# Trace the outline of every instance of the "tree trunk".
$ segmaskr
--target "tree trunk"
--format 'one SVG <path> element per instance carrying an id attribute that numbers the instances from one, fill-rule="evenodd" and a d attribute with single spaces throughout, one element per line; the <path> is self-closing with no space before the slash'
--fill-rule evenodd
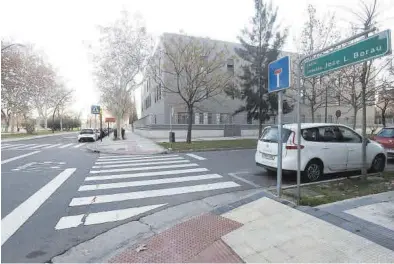
<path id="1" fill-rule="evenodd" d="M 190 144 L 191 142 L 192 132 L 193 116 L 193 106 L 188 106 L 188 120 L 187 137 L 186 142 Z"/>
<path id="2" fill-rule="evenodd" d="M 63 131 L 63 121 L 62 123 L 63 119 L 62 121 L 62 115 L 60 115 L 60 131 Z"/>
<path id="3" fill-rule="evenodd" d="M 315 113 L 313 104 L 311 104 L 311 113 L 312 123 L 316 122 L 315 121 L 315 118 L 314 113 L 314 111 Z M 306 122 L 306 121 L 307 120 L 303 121 Z M 302 120 L 301 122 L 303 122 Z"/>
<path id="4" fill-rule="evenodd" d="M 56 110 L 54 110 L 52 117 L 52 133 L 54 133 L 55 125 L 54 121 L 55 119 L 55 114 Z"/>
<path id="5" fill-rule="evenodd" d="M 386 121 L 385 112 L 382 108 L 381 112 L 382 122 L 383 127 L 386 127 Z"/>
<path id="6" fill-rule="evenodd" d="M 117 134 L 117 138 L 115 139 L 121 138 L 121 116 L 118 115 L 117 117 L 116 124 Z"/>
<path id="7" fill-rule="evenodd" d="M 46 116 L 44 116 L 44 128 L 47 129 L 48 127 L 48 117 Z"/>
<path id="8" fill-rule="evenodd" d="M 354 115 L 353 124 L 353 129 L 357 128 L 356 127 L 357 118 L 357 114 L 358 110 L 357 107 L 354 107 L 354 113 L 353 117 Z"/>

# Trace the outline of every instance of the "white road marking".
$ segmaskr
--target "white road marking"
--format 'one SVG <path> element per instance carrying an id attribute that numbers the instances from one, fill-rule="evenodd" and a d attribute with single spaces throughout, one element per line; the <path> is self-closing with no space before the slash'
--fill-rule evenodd
<path id="1" fill-rule="evenodd" d="M 100 224 L 110 222 L 114 222 L 124 220 L 129 218 L 151 210 L 167 205 L 168 204 L 156 204 L 158 205 L 153 205 L 138 207 L 116 210 L 114 210 L 88 214 L 86 218 L 84 223 L 82 222 L 84 215 L 79 215 L 62 217 L 57 224 L 55 228 L 56 230 L 70 228 L 79 226 L 81 224 L 87 225 Z"/>
<path id="2" fill-rule="evenodd" d="M 196 159 L 199 160 L 206 160 L 206 158 L 193 154 L 186 154 L 186 155 Z"/>
<path id="3" fill-rule="evenodd" d="M 79 144 L 73 147 L 74 148 L 78 148 L 86 144 L 87 143 L 79 143 Z"/>
<path id="4" fill-rule="evenodd" d="M 14 157 L 4 160 L 1 161 L 1 164 L 3 164 L 16 160 L 32 155 L 39 153 L 41 151 L 36 151 L 28 153 L 18 156 Z"/>
<path id="5" fill-rule="evenodd" d="M 141 186 L 156 185 L 162 184 L 173 183 L 185 182 L 202 180 L 213 179 L 221 178 L 222 176 L 218 174 L 206 174 L 204 175 L 192 176 L 180 177 L 168 178 L 164 179 L 148 180 L 128 182 L 111 183 L 107 184 L 102 184 L 84 185 L 80 187 L 78 191 L 88 191 L 106 189 L 122 188 L 131 187 Z"/>
<path id="6" fill-rule="evenodd" d="M 98 161 L 114 161 L 127 160 L 131 160 L 148 159 L 158 158 L 171 157 L 179 157 L 179 155 L 155 155 L 143 156 L 139 156 L 135 157 L 134 155 L 130 155 L 128 156 L 124 155 L 119 157 L 113 156 L 101 157 L 101 155 L 98 159 Z"/>
<path id="7" fill-rule="evenodd" d="M 142 167 L 132 168 L 126 168 L 112 169 L 106 170 L 90 171 L 91 174 L 102 173 L 118 172 L 137 171 L 151 170 L 160 169 L 168 169 L 175 168 L 190 167 L 199 166 L 198 164 L 194 163 L 190 163 L 186 164 L 177 164 L 173 165 L 153 166 Z"/>
<path id="8" fill-rule="evenodd" d="M 209 171 L 208 169 L 204 168 L 197 168 L 193 169 L 173 170 L 165 171 L 145 172 L 140 173 L 128 174 L 117 174 L 113 175 L 97 176 L 86 177 L 85 180 L 86 181 L 106 180 L 121 179 L 133 178 L 142 177 L 158 176 L 173 175 L 191 173 L 200 172 L 204 172 Z"/>
<path id="9" fill-rule="evenodd" d="M 74 144 L 75 143 L 71 143 L 64 145 L 58 148 L 62 148 L 60 149 L 68 147 Z"/>
<path id="10" fill-rule="evenodd" d="M 50 145 L 50 146 L 43 148 L 46 149 L 53 148 L 61 145 L 62 144 L 53 144 L 55 145 Z"/>
<path id="11" fill-rule="evenodd" d="M 27 148 L 30 150 L 39 148 L 51 145 L 52 144 L 41 144 L 43 145 L 39 145 Z"/>
<path id="12" fill-rule="evenodd" d="M 15 147 L 9 148 L 7 149 L 10 150 L 21 150 L 19 149 L 24 148 L 34 146 L 38 144 L 17 144 L 20 145 Z"/>
<path id="13" fill-rule="evenodd" d="M 93 204 L 108 203 L 112 202 L 121 201 L 140 199 L 152 197 L 158 197 L 175 195 L 188 193 L 195 192 L 210 191 L 215 190 L 239 187 L 240 185 L 236 183 L 231 181 L 216 183 L 209 184 L 205 184 L 190 186 L 172 188 L 155 190 L 139 191 L 137 192 L 119 193 L 107 195 L 101 195 L 91 196 L 85 197 L 73 198 L 69 205 L 70 206 L 77 206 Z"/>
<path id="14" fill-rule="evenodd" d="M 181 160 L 185 158 L 179 157 L 168 157 L 170 158 L 166 158 L 150 159 L 138 160 L 134 160 L 118 161 L 120 160 L 114 161 L 102 161 L 104 162 L 99 161 L 94 164 L 98 164 L 96 165 L 104 164 L 118 164 L 131 163 L 142 162 L 157 161 L 174 160 Z"/>
<path id="15" fill-rule="evenodd" d="M 110 165 L 106 165 L 92 166 L 92 168 L 97 169 L 103 168 L 103 169 L 107 168 L 126 167 L 133 167 L 140 166 L 153 165 L 170 164 L 183 163 L 187 163 L 191 161 L 183 159 L 181 160 L 176 160 L 164 161 L 152 162 L 134 163 L 115 164 Z"/>
<path id="16" fill-rule="evenodd" d="M 1 237 L 2 241 L 2 245 L 27 221 L 46 200 L 76 171 L 76 168 L 68 168 L 62 172 L 58 175 L 56 177 L 21 204 L 10 213 L 2 219 L 1 223 L 2 233 Z"/>
<path id="17" fill-rule="evenodd" d="M 258 188 L 262 187 L 258 185 L 251 181 L 245 179 L 236 175 L 236 173 L 228 173 L 228 175 L 232 177 L 248 184 L 254 187 Z"/>

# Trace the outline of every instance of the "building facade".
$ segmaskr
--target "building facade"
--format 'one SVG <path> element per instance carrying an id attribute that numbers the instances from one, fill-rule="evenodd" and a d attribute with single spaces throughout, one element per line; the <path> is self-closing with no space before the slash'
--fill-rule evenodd
<path id="1" fill-rule="evenodd" d="M 168 93 L 158 84 L 151 78 L 147 78 L 141 88 L 141 118 L 137 123 L 142 126 L 147 125 L 187 124 L 188 118 L 187 108 L 185 104 L 178 94 Z M 244 102 L 236 98 L 232 98 L 223 93 L 203 101 L 196 106 L 192 117 L 194 125 L 247 124 L 257 124 L 259 120 L 248 120 L 245 111 L 234 115 L 234 112 L 244 105 Z M 330 122 L 338 122 L 352 125 L 354 118 L 354 112 L 350 106 L 345 104 L 333 89 L 328 89 L 326 93 L 322 94 L 320 100 L 324 100 L 328 102 L 321 105 L 314 112 L 314 117 L 316 123 L 325 121 Z M 223 71 L 227 71 L 236 78 L 242 74 L 242 66 L 248 63 L 241 59 L 234 50 L 242 48 L 241 44 L 222 41 L 218 40 L 204 39 L 213 43 L 218 50 L 227 50 L 228 59 L 227 64 L 223 67 Z M 312 122 L 310 104 L 306 97 L 301 97 L 301 118 L 302 122 Z M 284 98 L 291 105 L 296 105 L 297 94 L 296 90 L 292 87 L 285 92 Z M 158 46 L 160 48 L 162 43 L 168 41 L 174 37 L 191 38 L 188 36 L 166 33 L 161 36 Z M 374 106 L 367 106 L 367 123 L 374 123 L 375 117 L 375 113 Z M 296 122 L 296 109 L 294 106 L 294 111 L 284 115 L 283 119 L 285 123 L 289 123 Z M 294 64 L 297 58 L 297 53 L 281 52 L 280 56 L 291 56 L 293 64 L 293 69 L 295 69 Z M 356 123 L 361 125 L 361 110 L 357 112 Z M 276 118 L 274 115 L 267 123 L 276 123 Z M 341 117 L 336 119 L 336 114 L 337 110 L 341 110 Z M 167 80 L 164 74 L 162 79 Z M 308 89 L 307 84 L 303 89 Z"/>

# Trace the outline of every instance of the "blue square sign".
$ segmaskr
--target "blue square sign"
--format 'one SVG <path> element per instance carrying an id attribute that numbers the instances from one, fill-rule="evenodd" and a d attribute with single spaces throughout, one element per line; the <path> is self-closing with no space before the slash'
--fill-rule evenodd
<path id="1" fill-rule="evenodd" d="M 92 105 L 91 108 L 91 114 L 100 114 L 100 106 L 96 105 Z"/>
<path id="2" fill-rule="evenodd" d="M 272 62 L 268 65 L 268 92 L 275 92 L 289 88 L 291 84 L 291 80 L 290 57 L 286 56 Z"/>

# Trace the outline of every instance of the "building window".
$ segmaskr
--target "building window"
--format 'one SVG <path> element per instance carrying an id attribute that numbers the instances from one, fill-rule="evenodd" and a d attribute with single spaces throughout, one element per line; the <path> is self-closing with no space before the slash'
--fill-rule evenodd
<path id="1" fill-rule="evenodd" d="M 208 124 L 213 124 L 213 114 L 211 113 L 209 113 L 207 114 L 208 118 Z"/>
<path id="2" fill-rule="evenodd" d="M 178 118 L 177 121 L 178 124 L 187 124 L 188 122 L 187 123 L 188 119 L 188 114 L 185 112 L 178 112 L 177 115 Z"/>
<path id="3" fill-rule="evenodd" d="M 305 115 L 301 115 L 301 122 L 304 123 L 306 122 L 306 118 Z"/>
<path id="4" fill-rule="evenodd" d="M 320 123 L 322 118 L 321 114 L 318 114 L 316 120 L 317 123 Z"/>
<path id="5" fill-rule="evenodd" d="M 203 113 L 199 113 L 199 124 L 204 124 L 204 114 Z"/>
<path id="6" fill-rule="evenodd" d="M 227 72 L 231 74 L 232 75 L 234 75 L 234 60 L 232 59 L 228 59 L 227 62 Z"/>
<path id="7" fill-rule="evenodd" d="M 219 120 L 220 124 L 231 124 L 232 122 L 232 116 L 230 114 L 226 113 L 222 113 L 220 114 L 220 118 Z"/>
<path id="8" fill-rule="evenodd" d="M 247 124 L 252 124 L 253 122 L 253 120 L 251 116 L 247 116 Z"/>
<path id="9" fill-rule="evenodd" d="M 328 122 L 331 123 L 333 122 L 333 118 L 332 115 L 328 115 Z"/>

